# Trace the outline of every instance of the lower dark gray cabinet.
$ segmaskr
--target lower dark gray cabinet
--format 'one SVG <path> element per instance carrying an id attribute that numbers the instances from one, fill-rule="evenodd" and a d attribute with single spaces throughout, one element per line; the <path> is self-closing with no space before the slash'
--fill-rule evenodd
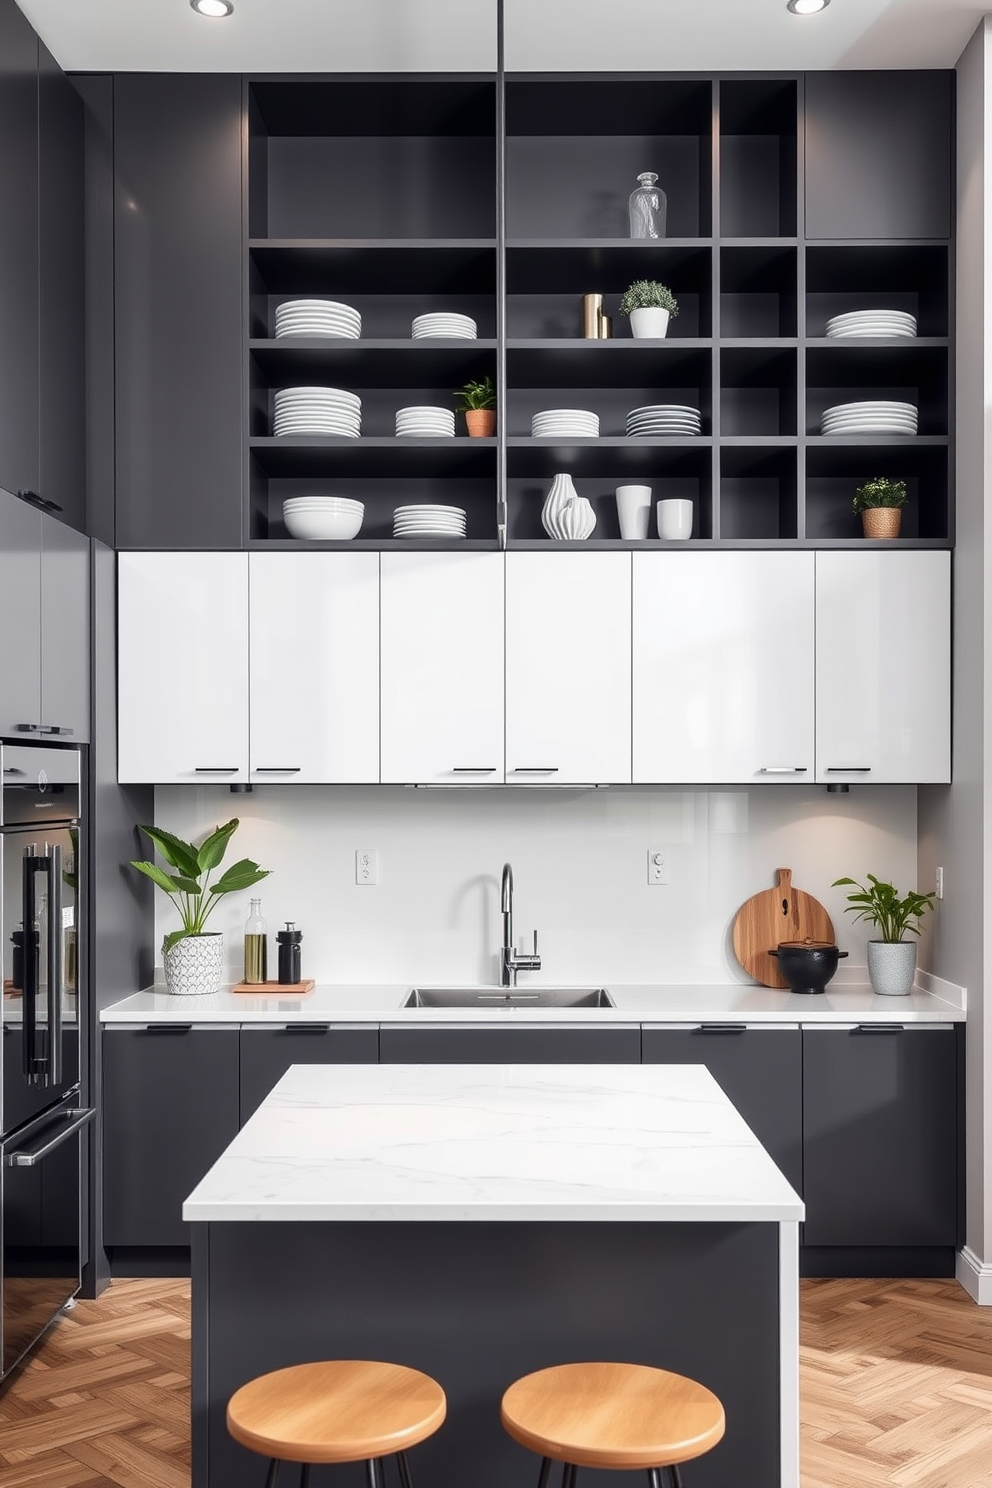
<path id="1" fill-rule="evenodd" d="M 952 1025 L 868 1026 L 803 1030 L 806 1242 L 807 1246 L 949 1247 L 957 1243 L 958 1180 L 957 1157 L 957 1039 Z"/>
<path id="2" fill-rule="evenodd" d="M 381 1063 L 477 1063 L 481 1064 L 526 1063 L 567 1064 L 571 1063 L 638 1064 L 641 1059 L 641 1032 L 639 1026 L 561 1027 L 506 1027 L 490 1025 L 480 1026 L 384 1026 L 380 1029 L 379 1054 Z"/>
<path id="3" fill-rule="evenodd" d="M 255 1111 L 292 1064 L 377 1064 L 379 1056 L 379 1034 L 377 1025 L 353 1027 L 297 1024 L 280 1028 L 243 1026 L 240 1038 L 240 1120 L 243 1125 Z"/>
<path id="4" fill-rule="evenodd" d="M 803 1192 L 802 1094 L 802 1036 L 800 1030 L 713 1024 L 679 1029 L 644 1027 L 642 1037 L 644 1064 L 701 1064 L 706 1066 L 794 1188 Z"/>
<path id="5" fill-rule="evenodd" d="M 190 1245 L 189 1227 L 181 1219 L 182 1203 L 239 1129 L 239 1031 L 165 1024 L 138 1028 L 108 1028 L 104 1034 L 103 1088 L 104 1104 L 104 1243 L 110 1247 L 169 1247 Z"/>

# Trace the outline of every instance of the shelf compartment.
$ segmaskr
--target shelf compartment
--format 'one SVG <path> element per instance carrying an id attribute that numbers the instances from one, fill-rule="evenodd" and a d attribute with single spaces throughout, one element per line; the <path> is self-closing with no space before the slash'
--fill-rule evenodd
<path id="1" fill-rule="evenodd" d="M 946 337 L 949 333 L 949 251 L 947 245 L 919 244 L 896 245 L 866 244 L 846 246 L 811 246 L 806 249 L 807 336 L 824 337 L 827 321 L 835 315 L 861 310 L 882 308 L 909 312 L 917 316 L 919 335 L 926 337 Z"/>
<path id="2" fill-rule="evenodd" d="M 319 385 L 342 386 L 362 399 L 362 436 L 358 441 L 329 437 L 334 444 L 358 444 L 367 446 L 384 442 L 395 442 L 395 415 L 399 408 L 419 405 L 442 407 L 454 411 L 455 404 L 454 393 L 459 385 L 457 381 L 443 387 L 437 383 L 401 388 L 365 381 L 360 384 L 343 377 L 335 382 Z M 253 437 L 264 438 L 270 435 L 273 425 L 274 397 L 277 386 L 294 386 L 291 380 L 271 386 L 256 381 L 252 388 L 251 431 Z M 403 442 L 415 444 L 423 443 L 456 444 L 464 433 L 460 416 L 456 415 L 456 438 L 436 441 L 414 438 Z M 494 359 L 490 356 L 486 365 L 490 373 L 495 372 Z M 316 442 L 322 436 L 302 436 L 305 442 Z M 390 382 L 394 384 L 397 370 L 394 364 Z"/>
<path id="3" fill-rule="evenodd" d="M 720 436 L 795 436 L 797 428 L 797 392 L 798 350 L 751 347 L 722 347 L 720 354 Z"/>
<path id="4" fill-rule="evenodd" d="M 646 403 L 667 401 L 692 402 L 691 398 L 670 399 L 653 394 L 658 388 L 677 385 L 708 390 L 712 381 L 712 343 L 651 342 L 628 339 L 600 342 L 593 340 L 566 340 L 557 344 L 540 341 L 509 345 L 507 352 L 507 373 L 510 390 L 525 386 L 532 389 L 587 389 L 587 395 L 596 397 L 599 405 L 610 406 L 610 417 L 615 418 L 617 402 L 612 393 L 625 389 L 637 400 L 629 404 L 630 409 Z M 529 417 L 527 427 L 507 426 L 517 433 L 529 433 Z M 624 432 L 626 409 L 622 409 L 618 432 Z M 515 394 L 511 391 L 511 409 Z"/>
<path id="5" fill-rule="evenodd" d="M 476 476 L 461 477 L 389 476 L 286 477 L 268 478 L 258 471 L 253 486 L 251 537 L 257 540 L 282 540 L 298 546 L 290 537 L 283 523 L 282 504 L 285 499 L 302 496 L 341 496 L 359 500 L 365 503 L 365 515 L 359 539 L 339 545 L 345 550 L 359 544 L 380 549 L 387 541 L 401 549 L 408 543 L 393 539 L 393 516 L 396 506 L 421 503 L 462 506 L 467 516 L 467 541 L 497 542 L 495 472 L 489 479 Z M 424 540 L 429 547 L 445 540 Z M 451 542 L 452 547 L 462 547 L 462 542 Z"/>
<path id="6" fill-rule="evenodd" d="M 722 237 L 789 237 L 797 232 L 797 83 L 792 79 L 722 79 L 719 85 L 720 149 L 720 233 Z"/>
<path id="7" fill-rule="evenodd" d="M 496 289 L 496 241 L 488 238 L 448 242 L 429 240 L 410 242 L 371 240 L 255 239 L 249 242 L 253 294 L 277 296 L 280 300 L 290 296 L 338 296 L 361 294 L 379 297 L 384 285 L 391 295 L 431 296 L 446 295 L 494 297 Z"/>
<path id="8" fill-rule="evenodd" d="M 797 288 L 798 252 L 794 247 L 747 245 L 720 248 L 720 311 L 719 332 L 722 339 L 794 337 L 797 333 Z"/>
<path id="9" fill-rule="evenodd" d="M 712 83 L 696 79 L 632 78 L 602 79 L 536 75 L 509 79 L 506 88 L 507 157 L 506 198 L 507 231 L 511 237 L 544 237 L 562 239 L 589 237 L 627 239 L 629 235 L 628 201 L 641 172 L 655 171 L 668 199 L 668 230 L 674 236 L 696 237 L 710 233 L 710 176 L 712 124 Z M 595 121 L 596 133 L 590 134 L 590 121 Z"/>
<path id="10" fill-rule="evenodd" d="M 626 438 L 626 418 L 631 410 L 652 403 L 671 403 L 697 407 L 701 410 L 703 434 L 710 435 L 712 418 L 711 395 L 708 380 L 706 385 L 688 380 L 684 383 L 633 387 L 600 385 L 595 388 L 569 386 L 556 393 L 553 386 L 519 388 L 510 386 L 507 394 L 506 429 L 509 436 L 517 438 L 531 438 L 532 414 L 556 407 L 566 407 L 592 411 L 600 417 L 600 440 L 619 440 L 636 444 L 639 440 Z M 566 438 L 566 445 L 574 442 Z M 546 442 L 538 437 L 537 443 Z"/>
<path id="11" fill-rule="evenodd" d="M 495 476 L 496 440 L 463 437 L 435 440 L 428 439 L 364 438 L 357 440 L 328 437 L 292 438 L 254 437 L 249 440 L 250 453 L 257 471 L 270 477 L 346 478 L 350 480 L 363 476 L 435 477 L 439 478 Z"/>
<path id="12" fill-rule="evenodd" d="M 832 441 L 821 441 L 806 448 L 806 537 L 813 541 L 859 539 L 862 533 L 861 517 L 853 513 L 852 502 L 857 486 L 878 476 L 907 482 L 908 500 L 903 512 L 900 542 L 906 539 L 946 540 L 949 534 L 949 463 L 947 447 L 921 446 L 912 441 L 873 450 L 845 443 L 835 448 Z"/>
<path id="13" fill-rule="evenodd" d="M 495 340 L 455 341 L 441 343 L 406 340 L 356 340 L 320 338 L 251 339 L 248 348 L 260 382 L 274 388 L 298 383 L 303 385 L 360 381 L 365 387 L 392 388 L 398 380 L 454 390 L 467 381 L 495 374 Z"/>
<path id="14" fill-rule="evenodd" d="M 947 348 L 922 347 L 910 342 L 890 342 L 880 347 L 843 345 L 828 348 L 820 347 L 807 349 L 807 386 L 806 431 L 812 435 L 820 435 L 820 415 L 826 407 L 838 404 L 877 399 L 902 401 L 914 404 L 919 409 L 919 430 L 922 435 L 942 436 L 948 433 L 949 371 Z"/>
<path id="15" fill-rule="evenodd" d="M 679 315 L 671 324 L 670 339 L 708 337 L 712 329 L 712 250 L 697 243 L 612 243 L 602 241 L 564 244 L 508 243 L 506 265 L 508 334 L 514 338 L 568 338 L 582 335 L 582 295 L 601 292 L 606 298 L 605 311 L 613 317 L 615 334 L 619 340 L 630 333 L 617 311 L 619 297 L 633 281 L 645 278 L 660 280 L 672 289 L 679 303 Z"/>
<path id="16" fill-rule="evenodd" d="M 712 463 L 712 439 L 705 437 L 683 440 L 654 440 L 610 438 L 556 442 L 550 440 L 510 437 L 507 441 L 507 470 L 509 479 L 546 478 L 564 470 L 576 475 L 625 481 L 649 482 L 653 474 L 660 471 L 682 474 L 691 468 L 704 468 Z"/>
<path id="17" fill-rule="evenodd" d="M 656 539 L 655 502 L 665 498 L 688 498 L 694 502 L 694 538 L 712 539 L 712 450 L 656 449 L 643 468 L 634 474 L 620 464 L 615 455 L 612 461 L 606 460 L 594 470 L 571 470 L 578 494 L 591 502 L 597 518 L 594 540 L 620 544 L 620 536 L 615 494 L 617 486 L 632 483 L 650 485 L 652 489 L 652 508 L 649 532 Z M 515 450 L 509 464 L 510 475 L 507 484 L 507 543 L 542 541 L 551 544 L 541 524 L 541 512 L 554 475 L 519 474 Z M 554 474 L 568 467 L 556 467 Z"/>
<path id="18" fill-rule="evenodd" d="M 798 534 L 797 474 L 797 451 L 795 447 L 723 446 L 719 451 L 719 539 L 771 541 L 796 538 Z"/>

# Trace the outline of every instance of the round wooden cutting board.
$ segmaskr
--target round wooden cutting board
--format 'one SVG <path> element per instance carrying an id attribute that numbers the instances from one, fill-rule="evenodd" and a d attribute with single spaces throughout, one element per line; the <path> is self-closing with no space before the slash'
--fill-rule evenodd
<path id="1" fill-rule="evenodd" d="M 826 909 L 809 894 L 792 886 L 792 869 L 780 868 L 777 872 L 778 887 L 763 891 L 751 897 L 738 911 L 734 919 L 732 935 L 734 952 L 743 969 L 763 986 L 785 989 L 788 985 L 779 970 L 777 962 L 769 953 L 783 941 L 810 940 L 834 943 L 834 929 Z"/>

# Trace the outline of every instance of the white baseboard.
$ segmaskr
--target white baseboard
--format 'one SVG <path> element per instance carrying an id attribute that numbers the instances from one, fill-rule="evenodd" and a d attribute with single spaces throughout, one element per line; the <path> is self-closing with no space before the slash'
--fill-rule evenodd
<path id="1" fill-rule="evenodd" d="M 992 1263 L 984 1262 L 967 1246 L 957 1253 L 956 1264 L 956 1279 L 979 1306 L 992 1306 Z"/>

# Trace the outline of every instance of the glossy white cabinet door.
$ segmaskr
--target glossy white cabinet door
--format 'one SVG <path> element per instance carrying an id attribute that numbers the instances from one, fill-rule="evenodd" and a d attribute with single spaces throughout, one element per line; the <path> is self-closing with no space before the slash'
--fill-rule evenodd
<path id="1" fill-rule="evenodd" d="M 379 780 L 379 557 L 377 553 L 252 553 L 249 562 L 250 668 L 250 775 L 254 782 L 365 783 Z"/>
<path id="2" fill-rule="evenodd" d="M 631 555 L 626 552 L 507 553 L 506 559 L 506 782 L 513 785 L 544 785 L 631 782 Z"/>
<path id="3" fill-rule="evenodd" d="M 817 779 L 824 782 L 941 783 L 950 781 L 950 554 L 946 552 L 840 551 L 816 553 Z"/>
<path id="4" fill-rule="evenodd" d="M 381 780 L 388 783 L 489 784 L 503 782 L 504 699 L 504 560 L 500 553 L 382 553 L 381 558 Z"/>
<path id="5" fill-rule="evenodd" d="M 633 556 L 633 778 L 635 783 L 809 783 L 814 777 L 814 573 L 812 552 L 637 552 Z"/>
<path id="6" fill-rule="evenodd" d="M 248 554 L 232 552 L 144 552 L 118 555 L 119 781 L 147 783 L 231 783 L 248 780 Z"/>

